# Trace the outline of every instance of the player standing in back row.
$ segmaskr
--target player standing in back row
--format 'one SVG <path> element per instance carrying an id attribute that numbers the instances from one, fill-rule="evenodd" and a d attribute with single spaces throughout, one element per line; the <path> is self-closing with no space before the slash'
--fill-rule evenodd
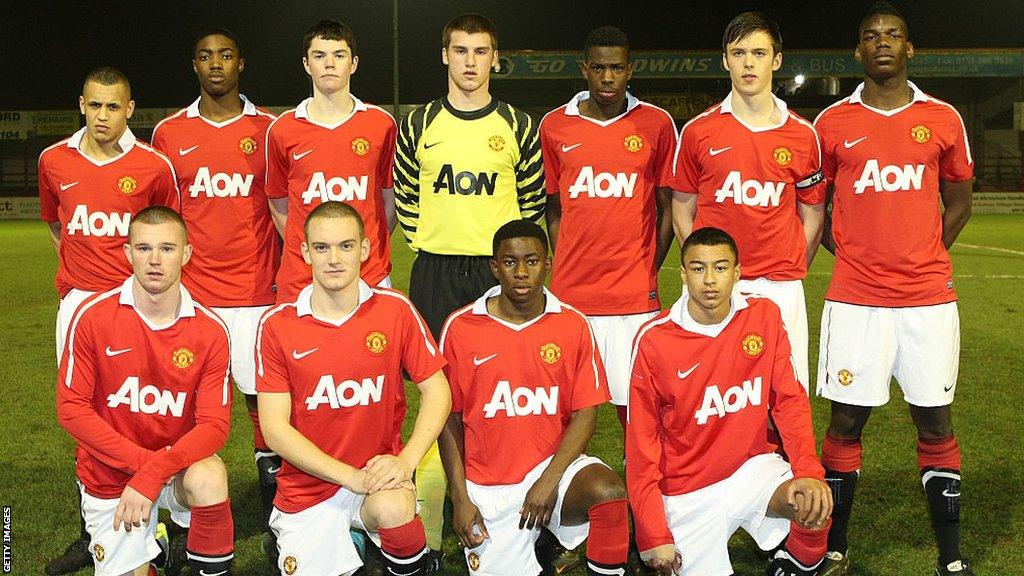
<path id="1" fill-rule="evenodd" d="M 656 275 L 672 242 L 671 191 L 668 187 L 676 142 L 675 129 L 671 116 L 661 108 L 639 101 L 626 90 L 632 74 L 628 37 L 617 27 L 604 26 L 588 33 L 581 70 L 589 89 L 575 95 L 569 103 L 545 115 L 540 130 L 548 194 L 545 216 L 555 255 L 551 290 L 588 316 L 608 375 L 609 388 L 624 431 L 626 398 L 629 385 L 629 355 L 636 330 L 660 310 Z"/>
<path id="2" fill-rule="evenodd" d="M 958 311 L 948 250 L 970 217 L 973 167 L 967 135 L 960 114 L 950 105 L 926 94 L 907 79 L 907 64 L 915 53 L 904 17 L 889 3 L 875 4 L 860 25 L 855 57 L 864 66 L 865 81 L 849 96 L 823 111 L 816 121 L 824 153 L 823 169 L 831 184 L 832 220 L 822 243 L 837 256 L 822 316 L 817 386 L 819 394 L 833 401 L 831 419 L 821 454 L 836 505 L 825 575 L 846 574 L 849 567 L 847 528 L 862 460 L 861 435 L 873 407 L 887 404 L 891 376 L 898 380 L 917 430 L 918 465 L 939 550 L 937 576 L 972 575 L 960 552 L 960 451 L 953 432 L 950 409 L 958 375 L 960 339 Z"/>
<path id="3" fill-rule="evenodd" d="M 772 77 L 782 64 L 782 40 L 777 24 L 760 13 L 750 12 L 737 16 L 727 25 L 723 39 L 723 66 L 729 71 L 733 91 L 720 103 L 694 118 L 681 131 L 673 182 L 673 218 L 680 243 L 695 229 L 708 226 L 723 229 L 733 236 L 744 258 L 743 275 L 738 285 L 740 291 L 767 296 L 779 306 L 792 345 L 797 378 L 806 390 L 808 386 L 807 316 L 802 281 L 819 243 L 824 217 L 824 194 L 819 143 L 810 123 L 787 109 L 786 103 L 772 95 Z"/>
<path id="4" fill-rule="evenodd" d="M 188 107 L 160 122 L 153 130 L 153 146 L 165 153 L 174 166 L 182 196 L 181 215 L 187 223 L 195 253 L 183 271 L 183 280 L 199 301 L 213 309 L 228 327 L 231 337 L 231 376 L 245 398 L 254 433 L 253 438 L 263 513 L 262 523 L 266 527 L 276 487 L 274 471 L 280 467 L 280 459 L 267 447 L 259 428 L 255 386 L 254 347 L 259 318 L 275 300 L 274 279 L 280 259 L 280 241 L 273 224 L 265 191 L 265 134 L 274 116 L 258 108 L 238 92 L 239 77 L 246 64 L 237 36 L 223 28 L 212 28 L 202 33 L 193 44 L 193 67 L 200 84 L 200 97 Z M 265 549 L 274 552 L 277 547 L 268 545 Z"/>

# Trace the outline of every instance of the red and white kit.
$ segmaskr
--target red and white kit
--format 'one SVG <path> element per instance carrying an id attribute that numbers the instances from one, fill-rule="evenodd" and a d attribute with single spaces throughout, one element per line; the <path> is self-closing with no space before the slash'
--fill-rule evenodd
<path id="1" fill-rule="evenodd" d="M 667 501 L 677 495 L 687 495 L 729 479 L 748 461 L 774 453 L 777 447 L 766 439 L 769 414 L 782 437 L 794 476 L 822 479 L 824 472 L 817 458 L 807 394 L 796 380 L 790 358 L 790 346 L 777 306 L 768 299 L 743 296 L 735 292 L 729 316 L 717 325 L 702 325 L 693 320 L 686 309 L 687 295 L 641 329 L 636 339 L 626 439 L 627 480 L 636 526 L 636 539 L 640 551 L 674 542 L 686 557 L 687 543 L 675 541 L 666 516 Z M 785 477 L 758 477 L 752 486 L 769 486 L 767 497 Z M 762 521 L 769 499 L 759 509 Z M 780 519 L 784 536 L 789 520 Z"/>
<path id="2" fill-rule="evenodd" d="M 389 276 L 391 270 L 389 232 L 381 190 L 394 188 L 392 170 L 398 129 L 393 118 L 381 108 L 364 103 L 353 96 L 354 108 L 352 115 L 336 124 L 326 125 L 310 119 L 307 112 L 311 97 L 275 120 L 267 133 L 266 161 L 267 167 L 267 195 L 273 199 L 288 197 L 288 213 L 282 262 L 277 277 L 277 303 L 293 302 L 300 290 L 311 282 L 312 274 L 301 254 L 301 244 L 304 240 L 303 226 L 308 215 L 317 205 L 330 200 L 342 201 L 353 205 L 364 220 L 366 237 L 372 242 L 370 256 L 361 269 L 361 278 L 371 285 L 378 285 Z"/>
<path id="3" fill-rule="evenodd" d="M 174 167 L 182 197 L 181 213 L 187 224 L 190 244 L 194 247 L 193 256 L 183 271 L 183 281 L 199 301 L 214 307 L 248 307 L 269 305 L 275 303 L 274 278 L 280 257 L 279 240 L 270 215 L 267 197 L 264 191 L 266 156 L 263 150 L 267 130 L 274 116 L 258 108 L 243 97 L 243 113 L 237 117 L 218 124 L 200 116 L 198 99 L 186 108 L 160 122 L 153 130 L 153 145 L 167 155 Z"/>

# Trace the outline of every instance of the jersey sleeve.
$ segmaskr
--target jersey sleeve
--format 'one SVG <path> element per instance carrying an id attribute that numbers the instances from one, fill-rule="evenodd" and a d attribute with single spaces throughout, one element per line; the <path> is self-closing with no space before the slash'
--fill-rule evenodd
<path id="1" fill-rule="evenodd" d="M 545 118 L 540 124 L 539 132 L 544 170 L 544 177 L 546 184 L 546 192 L 550 195 L 558 194 L 560 191 L 559 187 L 561 170 L 560 159 L 557 154 L 556 149 L 557 144 L 555 143 L 549 127 L 548 120 Z M 558 113 L 558 111 L 552 113 Z"/>
<path id="2" fill-rule="evenodd" d="M 698 139 L 695 129 L 689 124 L 681 129 L 673 163 L 673 172 L 670 181 L 670 186 L 674 191 L 692 194 L 697 194 L 699 190 L 699 180 L 700 168 L 698 160 Z"/>
<path id="3" fill-rule="evenodd" d="M 166 131 L 161 129 L 166 120 L 157 123 L 153 130 L 150 141 L 152 147 L 158 151 L 166 155 L 167 144 L 165 135 Z"/>
<path id="4" fill-rule="evenodd" d="M 819 137 L 812 125 L 801 120 L 800 125 L 807 130 L 806 138 L 799 149 L 808 150 L 802 173 L 797 173 L 795 187 L 798 202 L 807 205 L 822 204 L 825 200 L 826 186 L 822 168 L 822 149 Z"/>
<path id="5" fill-rule="evenodd" d="M 611 401 L 605 369 L 599 354 L 594 337 L 588 322 L 581 315 L 580 320 L 581 326 L 578 338 L 579 353 L 577 359 L 573 381 L 571 410 L 574 411 L 599 405 Z"/>
<path id="6" fill-rule="evenodd" d="M 161 165 L 159 173 L 155 181 L 151 196 L 151 204 L 157 204 L 166 206 L 180 212 L 181 208 L 180 194 L 175 173 L 173 167 L 168 158 L 158 151 L 154 150 L 154 153 L 161 159 Z"/>
<path id="7" fill-rule="evenodd" d="M 440 342 L 441 351 L 446 361 L 444 371 L 450 385 L 452 404 L 451 413 L 462 413 L 464 409 L 464 400 L 462 382 L 465 378 L 461 371 L 464 364 L 459 358 L 459 347 L 457 341 L 457 330 L 454 330 L 451 319 L 442 332 Z"/>
<path id="8" fill-rule="evenodd" d="M 208 339 L 205 359 L 196 389 L 195 414 L 195 426 L 164 450 L 158 452 L 143 465 L 128 484 L 151 500 L 155 501 L 163 485 L 174 475 L 196 462 L 214 454 L 223 447 L 229 434 L 232 393 L 229 378 L 229 356 L 227 330 L 219 323 L 211 320 L 208 329 L 212 332 Z"/>
<path id="9" fill-rule="evenodd" d="M 653 175 L 655 187 L 662 188 L 671 186 L 673 170 L 673 158 L 677 145 L 677 136 L 674 124 L 666 111 L 658 127 L 657 147 L 652 157 L 653 167 Z"/>
<path id="10" fill-rule="evenodd" d="M 256 346 L 254 352 L 255 356 L 256 376 L 255 381 L 257 392 L 276 393 L 290 393 L 288 372 L 285 360 L 285 354 L 276 332 L 277 325 L 265 315 L 261 321 L 257 334 Z"/>
<path id="11" fill-rule="evenodd" d="M 822 155 L 821 166 L 823 178 L 827 181 L 834 181 L 836 174 L 836 163 L 833 132 L 831 129 L 831 125 L 827 111 L 816 118 L 814 124 L 815 129 L 818 134 Z"/>
<path id="12" fill-rule="evenodd" d="M 950 143 L 942 152 L 940 159 L 940 179 L 957 183 L 969 180 L 973 177 L 973 161 L 966 131 L 961 116 L 954 108 L 950 110 L 949 129 L 951 134 Z"/>
<path id="13" fill-rule="evenodd" d="M 649 365 L 643 340 L 641 340 L 633 364 L 627 405 L 628 413 L 625 448 L 628 465 L 626 469 L 627 492 L 634 517 L 636 542 L 639 550 L 643 551 L 674 542 L 669 529 L 659 484 L 663 477 L 660 467 L 662 455 L 662 445 L 659 435 L 659 424 L 658 415 L 659 401 L 654 379 L 654 374 Z"/>
<path id="14" fill-rule="evenodd" d="M 402 364 L 404 370 L 412 381 L 418 383 L 425 380 L 443 368 L 446 363 L 424 321 L 410 301 L 403 298 L 402 302 L 406 308 L 402 311 L 404 328 L 402 352 Z"/>
<path id="15" fill-rule="evenodd" d="M 527 113 L 516 111 L 516 136 L 519 149 L 519 160 L 515 168 L 518 203 L 522 218 L 537 221 L 541 219 L 544 211 L 546 198 L 545 189 L 545 177 L 539 133 L 537 124 Z"/>
<path id="16" fill-rule="evenodd" d="M 391 120 L 385 133 L 380 156 L 378 160 L 378 178 L 382 189 L 390 189 L 394 188 L 394 168 L 397 140 L 397 127 L 394 121 L 388 115 L 388 119 Z"/>
<path id="17" fill-rule="evenodd" d="M 419 217 L 420 177 L 420 167 L 418 155 L 418 142 L 424 128 L 426 113 L 425 107 L 420 107 L 408 114 L 401 124 L 398 132 L 394 168 L 394 185 L 397 217 L 407 241 L 411 246 L 415 240 Z"/>
<path id="18" fill-rule="evenodd" d="M 46 222 L 57 222 L 59 218 L 58 212 L 59 200 L 57 195 L 53 189 L 48 175 L 49 169 L 49 161 L 45 152 L 39 156 L 37 175 L 38 173 L 38 189 L 40 201 L 40 218 Z"/>
<path id="19" fill-rule="evenodd" d="M 282 117 L 280 117 L 271 124 L 266 133 L 265 191 L 269 199 L 287 198 L 288 194 L 288 173 L 287 150 L 282 141 L 281 129 L 279 123 Z"/>

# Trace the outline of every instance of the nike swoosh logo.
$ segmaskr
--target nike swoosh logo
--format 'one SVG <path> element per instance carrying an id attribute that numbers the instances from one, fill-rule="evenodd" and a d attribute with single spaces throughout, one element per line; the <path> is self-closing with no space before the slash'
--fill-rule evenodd
<path id="1" fill-rule="evenodd" d="M 686 372 L 677 370 L 677 374 L 678 378 L 683 379 L 687 378 L 699 365 L 699 362 L 693 366 L 689 369 L 685 371 Z"/>
<path id="2" fill-rule="evenodd" d="M 77 185 L 79 181 L 77 181 L 66 184 L 62 184 L 64 183 L 59 184 L 61 191 L 65 191 Z"/>
<path id="3" fill-rule="evenodd" d="M 300 153 L 293 153 L 292 156 L 294 161 L 297 161 L 301 159 L 312 152 L 315 149 L 310 149 Z"/>
<path id="4" fill-rule="evenodd" d="M 945 497 L 950 497 L 950 498 L 954 497 L 958 497 L 962 494 L 960 492 L 954 493 L 949 493 L 948 490 L 943 490 L 942 495 Z"/>
<path id="5" fill-rule="evenodd" d="M 956 385 L 955 382 L 954 383 L 947 387 L 943 387 L 944 391 L 946 392 L 950 392 L 955 386 Z"/>
<path id="6" fill-rule="evenodd" d="M 709 148 L 709 153 L 711 156 L 715 156 L 722 153 L 732 149 L 731 145 L 730 147 L 720 148 L 722 149 Z"/>
<path id="7" fill-rule="evenodd" d="M 179 148 L 179 154 L 180 156 L 184 156 L 190 153 L 195 150 L 200 146 L 196 145 L 189 148 Z"/>
<path id="8" fill-rule="evenodd" d="M 314 348 L 301 353 L 297 350 L 293 350 L 292 356 L 294 360 L 300 360 L 305 357 L 317 351 L 319 348 Z"/>
<path id="9" fill-rule="evenodd" d="M 493 354 L 482 358 L 478 358 L 474 356 L 473 361 L 475 366 L 479 366 L 492 359 L 496 357 L 499 354 L 495 353 Z"/>
<path id="10" fill-rule="evenodd" d="M 844 148 L 849 149 L 864 141 L 867 137 L 866 136 L 852 141 L 847 141 L 849 140 L 844 141 Z"/>
<path id="11" fill-rule="evenodd" d="M 424 143 L 424 149 L 428 149 L 440 143 L 442 141 L 439 141 L 428 144 Z"/>
<path id="12" fill-rule="evenodd" d="M 270 474 L 275 474 L 281 469 L 280 465 L 279 467 L 268 468 L 267 471 Z"/>
<path id="13" fill-rule="evenodd" d="M 202 576 L 220 576 L 228 573 L 226 572 L 228 571 L 221 571 L 213 573 L 206 572 L 205 570 L 201 569 L 200 568 L 199 575 Z"/>
<path id="14" fill-rule="evenodd" d="M 108 345 L 105 350 L 105 356 L 112 357 L 126 353 L 132 350 L 130 347 L 125 349 L 118 350 L 114 350 Z"/>
<path id="15" fill-rule="evenodd" d="M 563 144 L 561 147 L 562 152 L 565 153 L 577 148 L 582 145 L 582 143 L 578 143 L 576 144 L 567 146 Z"/>

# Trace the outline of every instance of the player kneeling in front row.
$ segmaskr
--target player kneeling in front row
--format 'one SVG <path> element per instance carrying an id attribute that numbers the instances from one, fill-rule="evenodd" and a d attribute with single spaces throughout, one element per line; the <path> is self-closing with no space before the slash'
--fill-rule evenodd
<path id="1" fill-rule="evenodd" d="M 283 458 L 270 525 L 278 539 L 280 571 L 288 576 L 353 574 L 363 564 L 349 534 L 352 527 L 365 529 L 382 551 L 389 573 L 410 576 L 437 570 L 440 556 L 427 548 L 423 524 L 416 514 L 416 492 L 411 480 L 414 469 L 441 431 L 450 407 L 449 387 L 442 370 L 445 363 L 425 323 L 406 296 L 392 289 L 372 288 L 358 277 L 371 250 L 358 212 L 347 204 L 331 200 L 316 207 L 306 219 L 302 254 L 312 269 L 313 282 L 292 302 L 273 307 L 264 315 L 257 336 L 257 386 L 260 421 L 267 444 Z M 419 413 L 407 445 L 403 448 L 400 436 L 406 407 L 403 371 L 417 384 L 421 394 Z"/>
<path id="2" fill-rule="evenodd" d="M 784 547 L 776 552 L 766 572 L 770 576 L 814 575 L 824 556 L 832 502 L 816 452 L 808 397 L 794 375 L 789 341 L 777 306 L 768 299 L 743 296 L 733 288 L 741 276 L 735 240 L 719 229 L 703 228 L 689 235 L 682 245 L 682 276 L 686 289 L 678 302 L 640 329 L 634 346 L 626 445 L 627 483 L 634 512 L 637 545 L 645 562 L 662 574 L 724 576 L 732 573 L 727 544 L 732 533 L 742 526 L 764 550 L 774 549 L 788 536 Z M 766 439 L 769 412 L 783 440 L 790 462 L 784 461 Z"/>
<path id="3" fill-rule="evenodd" d="M 474 576 L 539 574 L 542 569 L 533 549 L 541 529 L 549 529 L 568 550 L 587 540 L 587 574 L 624 575 L 628 544 L 627 504 L 623 482 L 599 459 L 582 454 L 595 429 L 598 406 L 610 400 L 605 373 L 585 316 L 561 302 L 542 285 L 551 266 L 546 233 L 530 220 L 516 220 L 501 226 L 494 235 L 491 269 L 500 283 L 474 302 L 450 315 L 442 331 L 441 344 L 452 389 L 452 411 L 439 444 L 452 498 L 454 530 L 466 548 L 467 563 Z"/>
<path id="4" fill-rule="evenodd" d="M 82 493 L 82 509 L 97 576 L 157 574 L 149 564 L 161 551 L 155 540 L 157 506 L 168 509 L 177 524 L 190 527 L 187 543 L 188 557 L 193 574 L 224 574 L 230 569 L 233 556 L 233 527 L 225 465 L 214 453 L 223 446 L 229 432 L 231 392 L 228 382 L 229 353 L 226 327 L 213 313 L 195 302 L 180 282 L 181 269 L 192 254 L 184 222 L 175 210 L 153 205 L 132 217 L 124 250 L 134 272 L 120 287 L 95 295 L 80 306 L 71 324 L 57 387 L 59 423 L 77 440 L 77 473 Z"/>

